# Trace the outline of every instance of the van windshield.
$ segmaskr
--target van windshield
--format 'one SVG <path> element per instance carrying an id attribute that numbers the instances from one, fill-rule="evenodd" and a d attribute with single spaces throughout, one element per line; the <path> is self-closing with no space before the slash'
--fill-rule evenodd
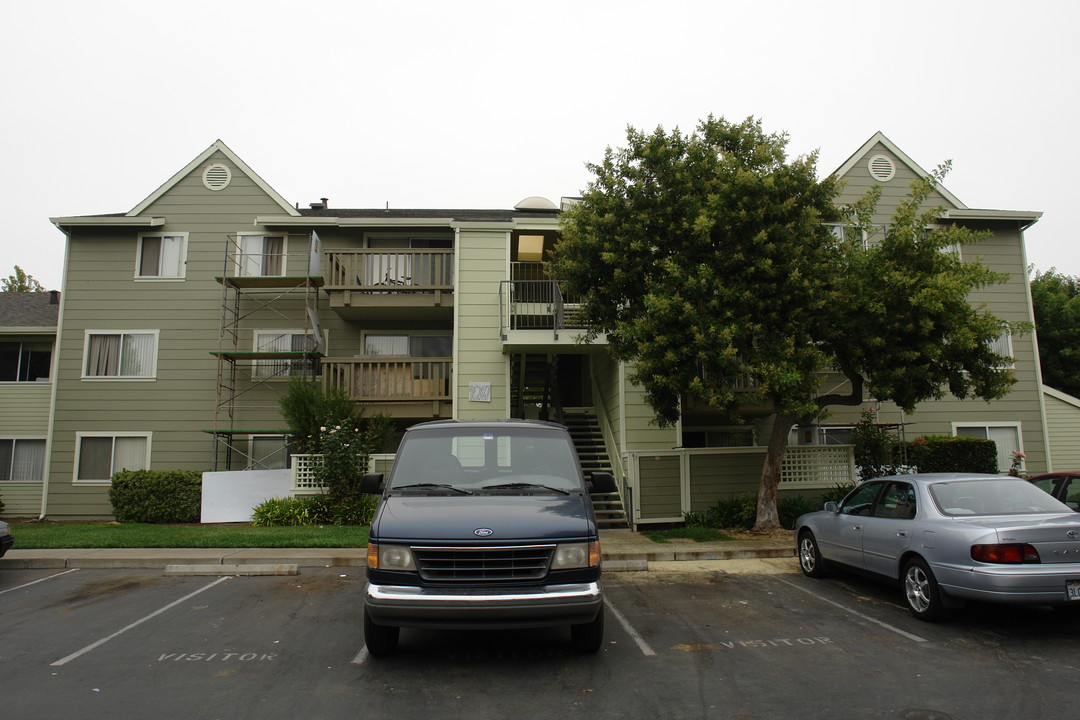
<path id="1" fill-rule="evenodd" d="M 467 427 L 410 431 L 399 449 L 389 482 L 390 489 L 425 491 L 444 489 L 459 494 L 462 489 L 471 494 L 516 492 L 564 493 L 583 490 L 572 445 L 567 434 L 556 429 L 520 427 Z"/>

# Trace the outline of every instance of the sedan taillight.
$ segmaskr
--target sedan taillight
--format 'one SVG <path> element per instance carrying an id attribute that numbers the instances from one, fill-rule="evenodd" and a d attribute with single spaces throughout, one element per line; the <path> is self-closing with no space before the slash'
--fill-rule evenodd
<path id="1" fill-rule="evenodd" d="M 1042 562 L 1037 551 L 1031 544 L 993 544 L 989 545 L 972 545 L 970 554 L 972 559 L 981 562 L 1011 564 L 1038 563 Z"/>

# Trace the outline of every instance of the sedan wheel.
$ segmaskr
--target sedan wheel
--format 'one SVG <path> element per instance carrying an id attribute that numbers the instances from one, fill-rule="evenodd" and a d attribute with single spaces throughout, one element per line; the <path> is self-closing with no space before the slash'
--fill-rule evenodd
<path id="1" fill-rule="evenodd" d="M 920 558 L 914 558 L 906 564 L 903 575 L 903 581 L 905 597 L 909 610 L 915 618 L 927 621 L 935 621 L 941 619 L 944 615 L 944 610 L 938 585 L 928 565 Z"/>
<path id="2" fill-rule="evenodd" d="M 806 530 L 799 534 L 798 553 L 800 566 L 804 574 L 810 577 L 819 578 L 827 575 L 827 566 L 825 561 L 821 556 L 816 540 L 812 532 Z"/>

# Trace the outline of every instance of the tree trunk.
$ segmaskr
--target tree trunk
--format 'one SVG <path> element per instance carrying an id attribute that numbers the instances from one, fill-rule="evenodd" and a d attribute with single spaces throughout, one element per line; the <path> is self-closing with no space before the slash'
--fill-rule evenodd
<path id="1" fill-rule="evenodd" d="M 783 459 L 790 429 L 798 422 L 796 417 L 777 415 L 774 420 L 765 460 L 762 469 L 757 505 L 757 513 L 753 531 L 765 531 L 775 529 L 780 527 L 776 503 L 776 499 Z"/>

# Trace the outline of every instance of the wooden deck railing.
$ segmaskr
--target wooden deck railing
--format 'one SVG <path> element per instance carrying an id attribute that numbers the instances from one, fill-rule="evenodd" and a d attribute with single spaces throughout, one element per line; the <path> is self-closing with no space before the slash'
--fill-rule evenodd
<path id="1" fill-rule="evenodd" d="M 354 290 L 374 292 L 429 292 L 454 290 L 453 267 L 454 251 L 450 249 L 343 249 L 325 251 L 324 256 L 324 287 L 327 291 L 344 290 Z"/>
<path id="2" fill-rule="evenodd" d="M 357 358 L 324 358 L 321 363 L 324 386 L 344 389 L 352 400 L 371 402 L 396 402 L 449 401 L 451 397 L 451 358 L 406 358 L 361 357 Z"/>

